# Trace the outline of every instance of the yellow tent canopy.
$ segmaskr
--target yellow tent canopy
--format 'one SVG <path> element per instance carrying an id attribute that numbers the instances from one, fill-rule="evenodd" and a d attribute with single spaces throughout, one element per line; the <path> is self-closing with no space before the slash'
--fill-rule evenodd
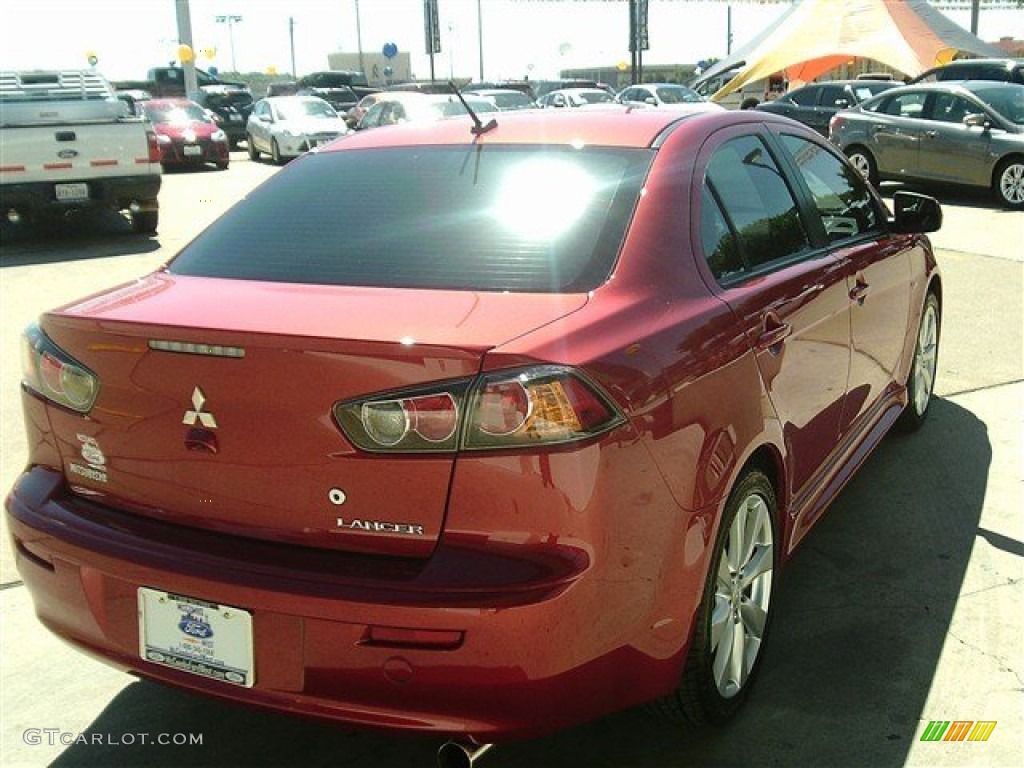
<path id="1" fill-rule="evenodd" d="M 744 47 L 703 74 L 697 82 L 741 66 L 740 72 L 710 98 L 716 101 L 747 84 L 783 71 L 790 82 L 807 82 L 855 58 L 871 59 L 911 76 L 951 60 L 959 52 L 982 56 L 1001 56 L 1002 52 L 958 26 L 923 0 L 804 0 L 788 11 L 772 26 Z"/>

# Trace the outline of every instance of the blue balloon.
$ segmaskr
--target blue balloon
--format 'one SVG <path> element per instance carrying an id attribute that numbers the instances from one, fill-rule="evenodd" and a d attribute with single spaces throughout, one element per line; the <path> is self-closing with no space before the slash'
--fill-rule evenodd
<path id="1" fill-rule="evenodd" d="M 398 52 L 398 48 L 396 44 L 389 42 L 383 46 L 382 52 L 385 57 L 389 59 L 394 58 Z"/>

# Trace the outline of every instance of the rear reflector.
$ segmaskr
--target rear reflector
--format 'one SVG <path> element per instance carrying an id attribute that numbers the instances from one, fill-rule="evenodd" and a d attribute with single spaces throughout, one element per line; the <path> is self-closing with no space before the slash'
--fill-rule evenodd
<path id="1" fill-rule="evenodd" d="M 464 632 L 455 630 L 429 630 L 370 626 L 363 644 L 387 647 L 402 647 L 441 650 L 449 650 L 458 648 L 462 645 L 464 638 Z"/>

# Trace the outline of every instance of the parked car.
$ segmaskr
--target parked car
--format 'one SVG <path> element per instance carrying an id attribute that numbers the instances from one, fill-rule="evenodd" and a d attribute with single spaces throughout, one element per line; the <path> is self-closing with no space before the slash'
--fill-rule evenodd
<path id="1" fill-rule="evenodd" d="M 363 132 L 305 156 L 255 189 L 152 275 L 45 313 L 25 334 L 22 396 L 30 455 L 5 504 L 15 560 L 42 623 L 92 655 L 147 679 L 225 700 L 370 727 L 491 742 L 544 733 L 654 699 L 670 718 L 723 721 L 742 706 L 765 659 L 781 572 L 790 554 L 892 425 L 917 428 L 926 420 L 936 368 L 943 289 L 926 231 L 938 227 L 942 211 L 930 197 L 899 191 L 893 213 L 836 149 L 809 128 L 767 113 L 717 111 L 690 115 L 617 108 L 503 113 L 482 132 L 466 120 L 443 120 Z M 823 636 L 841 654 L 850 660 L 849 638 Z"/>
<path id="2" fill-rule="evenodd" d="M 614 97 L 605 90 L 598 88 L 569 88 L 550 92 L 538 98 L 537 103 L 540 108 L 576 108 L 599 104 L 607 104 L 614 103 Z"/>
<path id="3" fill-rule="evenodd" d="M 202 88 L 196 96 L 196 102 L 211 113 L 213 120 L 226 134 L 231 148 L 235 148 L 239 142 L 245 139 L 247 121 L 253 107 L 253 97 L 248 87 L 240 87 L 225 85 L 210 85 Z"/>
<path id="4" fill-rule="evenodd" d="M 369 94 L 363 97 L 355 106 L 348 110 L 344 117 L 350 128 L 355 129 L 362 118 L 370 108 L 379 101 L 389 97 L 389 94 L 380 90 L 380 92 Z"/>
<path id="5" fill-rule="evenodd" d="M 141 102 L 143 114 L 153 125 L 160 148 L 161 164 L 164 168 L 212 164 L 222 171 L 229 167 L 230 159 L 228 136 L 216 124 L 209 113 L 196 102 L 186 99 L 167 98 Z"/>
<path id="6" fill-rule="evenodd" d="M 874 183 L 888 179 L 947 183 L 989 188 L 1003 205 L 1012 208 L 1024 208 L 1024 85 L 987 81 L 962 81 L 912 85 L 889 90 L 856 108 L 838 113 L 831 122 L 830 137 L 848 156 L 861 173 Z"/>
<path id="7" fill-rule="evenodd" d="M 616 102 L 628 105 L 641 105 L 659 107 L 672 107 L 683 104 L 692 104 L 706 102 L 704 98 L 692 89 L 682 85 L 667 83 L 646 83 L 628 86 L 619 92 L 615 98 Z"/>
<path id="8" fill-rule="evenodd" d="M 291 81 L 281 81 L 269 83 L 266 90 L 266 97 L 277 96 L 296 95 L 300 87 L 297 81 L 289 80 Z"/>
<path id="9" fill-rule="evenodd" d="M 508 88 L 509 89 L 490 89 L 468 90 L 464 91 L 463 96 L 474 96 L 491 100 L 500 111 L 519 110 L 536 108 L 537 104 L 527 95 L 520 90 Z"/>
<path id="10" fill-rule="evenodd" d="M 1024 85 L 1024 59 L 1016 58 L 980 58 L 954 61 L 942 66 L 930 69 L 910 81 L 910 85 L 926 82 L 941 82 L 957 80 L 989 80 L 1010 82 Z"/>
<path id="11" fill-rule="evenodd" d="M 273 163 L 280 164 L 313 148 L 327 143 L 349 132 L 346 122 L 326 101 L 315 96 L 296 96 L 267 97 L 255 105 L 246 127 L 249 159 L 256 161 L 263 152 L 270 156 Z"/>
<path id="12" fill-rule="evenodd" d="M 456 95 L 436 94 L 394 91 L 381 94 L 379 99 L 370 107 L 357 124 L 356 129 L 360 130 L 409 122 L 428 122 L 450 117 L 467 115 L 466 109 Z M 497 106 L 491 100 L 466 95 L 465 101 L 475 113 L 481 114 L 498 112 Z"/>
<path id="13" fill-rule="evenodd" d="M 316 96 L 328 102 L 340 115 L 344 115 L 358 103 L 359 98 L 349 86 L 323 87 L 317 88 L 301 86 L 295 91 L 295 95 Z"/>
<path id="14" fill-rule="evenodd" d="M 759 110 L 783 115 L 799 121 L 815 129 L 824 136 L 828 136 L 830 119 L 839 111 L 856 105 L 884 91 L 902 84 L 897 82 L 873 79 L 857 79 L 831 81 L 809 84 L 782 95 L 774 101 L 760 103 L 755 108 Z"/>

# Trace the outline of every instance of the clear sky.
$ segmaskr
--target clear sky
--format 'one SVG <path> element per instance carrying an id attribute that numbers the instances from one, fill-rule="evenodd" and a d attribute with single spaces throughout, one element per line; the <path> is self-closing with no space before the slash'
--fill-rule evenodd
<path id="1" fill-rule="evenodd" d="M 194 48 L 216 50 L 215 59 L 197 55 L 198 66 L 216 65 L 222 71 L 232 70 L 232 53 L 240 71 L 290 71 L 289 17 L 293 19 L 297 74 L 326 68 L 329 51 L 357 52 L 356 6 L 359 10 L 362 47 L 365 52 L 379 52 L 388 41 L 411 53 L 414 75 L 428 77 L 429 65 L 424 42 L 422 0 L 190 0 Z M 0 27 L 0 67 L 84 66 L 87 51 L 99 55 L 99 68 L 109 79 L 141 79 L 147 68 L 172 61 L 179 43 L 174 0 L 3 0 L 3 23 Z M 627 2 L 538 2 L 534 0 L 481 0 L 484 50 L 484 74 L 487 79 L 554 76 L 560 68 L 591 66 L 629 60 Z M 646 64 L 688 63 L 726 55 L 727 3 L 650 0 L 650 50 L 644 54 Z M 438 0 L 443 52 L 435 56 L 435 69 L 440 75 L 478 76 L 477 0 Z M 734 48 L 749 40 L 784 11 L 786 4 L 733 2 L 732 13 Z M 983 11 L 978 35 L 990 41 L 1006 35 L 1024 38 L 1024 11 Z M 955 22 L 969 28 L 968 12 L 947 12 Z M 242 21 L 230 25 L 214 21 L 218 15 L 242 16 Z"/>

